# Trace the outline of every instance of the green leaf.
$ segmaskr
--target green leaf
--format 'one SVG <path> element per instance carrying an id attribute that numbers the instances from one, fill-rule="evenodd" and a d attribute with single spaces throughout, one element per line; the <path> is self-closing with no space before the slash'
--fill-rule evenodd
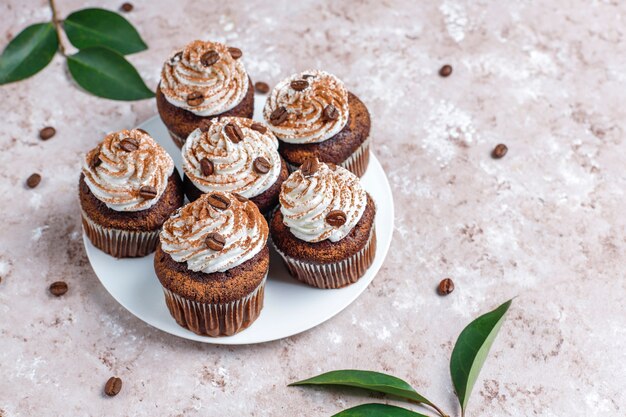
<path id="1" fill-rule="evenodd" d="M 398 407 L 384 404 L 378 404 L 372 403 L 357 406 L 343 411 L 331 417 L 429 417 L 422 414 Z"/>
<path id="2" fill-rule="evenodd" d="M 0 57 L 0 85 L 24 79 L 29 77 L 35 74 L 47 66 L 52 59 L 58 48 L 58 38 L 52 22 L 35 24 L 27 27 L 14 38 L 7 46 Z"/>
<path id="3" fill-rule="evenodd" d="M 122 16 L 114 12 L 97 8 L 90 8 L 77 11 L 69 15 L 63 23 L 66 34 L 71 43 L 78 49 L 82 49 L 99 46 L 103 46 L 113 50 L 124 55 L 146 50 L 147 46 L 141 38 L 136 29 Z"/>
<path id="4" fill-rule="evenodd" d="M 353 370 L 338 370 L 326 373 L 301 381 L 290 384 L 290 386 L 307 385 L 327 385 L 355 387 L 377 392 L 393 395 L 400 398 L 430 405 L 433 405 L 430 401 L 418 393 L 406 382 L 393 376 L 381 373 L 371 371 Z"/>
<path id="5" fill-rule="evenodd" d="M 146 86 L 136 69 L 121 55 L 111 50 L 101 47 L 83 49 L 74 55 L 68 56 L 68 65 L 70 73 L 76 82 L 87 91 L 97 96 L 117 100 L 136 100 L 154 97 L 154 93 Z"/>
<path id="6" fill-rule="evenodd" d="M 503 323 L 505 314 L 513 301 L 511 299 L 494 310 L 479 317 L 469 324 L 460 334 L 453 350 L 450 362 L 450 370 L 453 383 L 464 415 L 469 398 L 478 376 L 497 334 Z"/>

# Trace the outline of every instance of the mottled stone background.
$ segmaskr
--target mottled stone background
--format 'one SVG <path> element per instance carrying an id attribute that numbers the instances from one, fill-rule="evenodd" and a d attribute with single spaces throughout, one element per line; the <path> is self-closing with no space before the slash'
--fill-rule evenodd
<path id="1" fill-rule="evenodd" d="M 626 414 L 626 307 L 626 240 L 625 159 L 626 81 L 625 2 L 615 1 L 343 1 L 230 1 L 135 1 L 135 10 L 128 15 L 151 48 L 130 58 L 153 89 L 157 83 L 161 61 L 174 49 L 195 38 L 221 40 L 240 47 L 252 78 L 272 83 L 295 71 L 317 66 L 335 73 L 367 103 L 372 114 L 374 149 L 389 175 L 397 208 L 394 241 L 383 268 L 367 291 L 340 315 L 305 334 L 260 346 L 222 347 L 184 341 L 149 327 L 118 305 L 97 281 L 83 251 L 76 193 L 80 157 L 108 132 L 134 126 L 157 112 L 153 100 L 128 103 L 98 99 L 80 91 L 70 80 L 60 55 L 41 73 L 27 81 L 0 87 L 0 211 L 2 218 L 0 251 L 0 416 L 326 416 L 363 401 L 377 401 L 360 392 L 286 388 L 288 382 L 327 370 L 351 367 L 385 371 L 403 377 L 454 415 L 458 413 L 448 371 L 448 359 L 457 334 L 474 317 L 518 295 L 471 399 L 469 416 L 617 416 Z M 0 6 L 1 48 L 26 25 L 50 18 L 44 0 L 4 0 Z M 61 15 L 88 5 L 117 9 L 121 2 L 57 0 Z M 124 380 L 123 392 L 113 399 L 102 396 L 103 384 L 113 374 Z M 445 276 L 453 277 L 458 289 L 445 299 L 435 295 L 436 284 Z M 71 290 L 62 299 L 49 296 L 48 285 L 59 278 L 68 281 Z M 48 124 L 57 128 L 58 134 L 46 143 L 38 140 L 37 131 Z M 510 146 L 507 157 L 491 160 L 489 151 L 500 141 Z M 44 179 L 36 190 L 25 189 L 25 179 L 33 172 L 40 172 Z M 454 66 L 452 77 L 440 78 L 436 73 L 444 62 Z"/>

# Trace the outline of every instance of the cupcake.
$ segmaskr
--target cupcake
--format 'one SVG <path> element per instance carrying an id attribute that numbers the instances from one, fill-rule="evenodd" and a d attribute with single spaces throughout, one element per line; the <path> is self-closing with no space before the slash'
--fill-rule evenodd
<path id="1" fill-rule="evenodd" d="M 279 151 L 289 165 L 290 171 L 294 170 L 309 158 L 314 157 L 323 162 L 333 163 L 347 169 L 360 177 L 365 173 L 369 162 L 369 147 L 370 117 L 367 108 L 357 96 L 347 91 L 340 79 L 326 72 L 312 70 L 293 75 L 279 83 L 271 92 L 266 102 L 263 114 L 265 119 L 280 142 Z"/>
<path id="2" fill-rule="evenodd" d="M 318 162 L 316 158 L 309 158 L 283 183 L 280 195 L 280 208 L 273 216 L 270 226 L 272 243 L 283 259 L 291 275 L 309 285 L 321 288 L 340 288 L 356 282 L 370 266 L 375 256 L 376 240 L 374 223 L 376 210 L 374 202 L 367 192 L 361 187 L 358 177 L 342 167 Z"/>
<path id="3" fill-rule="evenodd" d="M 181 209 L 164 224 L 154 261 L 156 274 L 163 288 L 168 309 L 178 324 L 198 334 L 216 337 L 232 335 L 246 328 L 256 320 L 263 306 L 264 289 L 269 266 L 268 225 L 256 206 L 251 201 L 241 201 L 232 193 L 213 193 L 204 195 Z"/>
<path id="4" fill-rule="evenodd" d="M 145 256 L 155 250 L 160 229 L 166 219 L 182 205 L 184 200 L 182 182 L 174 167 L 174 162 L 164 149 L 146 132 L 140 129 L 118 131 L 110 134 L 95 148 L 88 152 L 83 162 L 82 171 L 79 182 L 79 194 L 84 232 L 95 246 L 114 257 L 120 258 Z"/>
<path id="5" fill-rule="evenodd" d="M 288 169 L 278 152 L 278 141 L 271 131 L 263 124 L 247 118 L 231 117 L 224 117 L 214 121 L 207 131 L 195 130 L 187 139 L 182 150 L 185 192 L 190 201 L 195 201 L 201 194 L 216 192 L 232 192 L 249 199 L 256 204 L 262 214 L 267 215 L 277 204 L 281 185 L 288 176 Z"/>
<path id="6" fill-rule="evenodd" d="M 181 51 L 177 52 L 165 62 L 161 74 L 161 78 L 156 95 L 158 111 L 172 138 L 178 146 L 182 147 L 185 139 L 197 128 L 206 130 L 213 119 L 222 116 L 252 117 L 254 109 L 254 96 L 253 85 L 241 61 L 241 50 L 216 42 L 208 42 L 196 40 L 189 44 Z"/>

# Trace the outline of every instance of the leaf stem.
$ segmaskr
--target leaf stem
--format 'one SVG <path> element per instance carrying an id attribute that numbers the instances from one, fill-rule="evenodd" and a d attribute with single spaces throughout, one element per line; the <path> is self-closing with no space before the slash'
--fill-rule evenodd
<path id="1" fill-rule="evenodd" d="M 443 412 L 440 408 L 433 404 L 432 403 L 432 407 L 439 413 L 441 417 L 449 417 L 448 415 Z"/>
<path id="2" fill-rule="evenodd" d="M 65 46 L 63 42 L 62 32 L 61 27 L 61 22 L 58 17 L 58 14 L 55 2 L 55 0 L 48 0 L 48 2 L 52 12 L 52 22 L 56 30 L 57 34 L 59 49 L 62 55 L 67 57 Z"/>
<path id="3" fill-rule="evenodd" d="M 445 413 L 438 407 L 435 404 L 431 403 L 424 403 L 416 401 L 409 400 L 408 402 L 418 405 L 423 406 L 428 406 L 432 408 L 442 417 L 450 417 Z"/>

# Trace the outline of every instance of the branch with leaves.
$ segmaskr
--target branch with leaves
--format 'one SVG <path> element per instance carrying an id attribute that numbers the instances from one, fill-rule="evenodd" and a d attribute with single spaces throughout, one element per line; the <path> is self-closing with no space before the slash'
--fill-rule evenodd
<path id="1" fill-rule="evenodd" d="M 49 0 L 52 16 L 52 21 L 34 24 L 26 28 L 10 41 L 0 57 L 0 85 L 15 82 L 33 76 L 47 66 L 57 52 L 66 57 L 69 72 L 77 84 L 90 93 L 99 97 L 117 100 L 136 100 L 154 97 L 154 93 L 148 88 L 133 65 L 125 59 L 126 55 L 146 50 L 147 46 L 131 23 L 117 13 L 97 8 L 79 10 L 70 14 L 63 20 L 59 19 L 55 1 Z M 63 31 L 72 45 L 78 49 L 77 53 L 69 55 L 63 41 Z"/>
<path id="2" fill-rule="evenodd" d="M 450 369 L 452 381 L 461 407 L 461 415 L 464 417 L 472 390 L 497 334 L 503 323 L 505 315 L 513 301 L 511 299 L 494 310 L 479 317 L 472 322 L 462 331 L 457 340 L 450 361 Z M 427 398 L 420 394 L 405 381 L 396 377 L 378 372 L 358 370 L 339 370 L 326 373 L 301 381 L 290 384 L 290 386 L 339 386 L 360 388 L 373 392 L 382 393 L 407 402 L 428 407 L 433 410 L 441 417 L 449 417 L 449 415 Z M 429 417 L 404 408 L 378 403 L 360 405 L 340 412 L 332 417 Z"/>

